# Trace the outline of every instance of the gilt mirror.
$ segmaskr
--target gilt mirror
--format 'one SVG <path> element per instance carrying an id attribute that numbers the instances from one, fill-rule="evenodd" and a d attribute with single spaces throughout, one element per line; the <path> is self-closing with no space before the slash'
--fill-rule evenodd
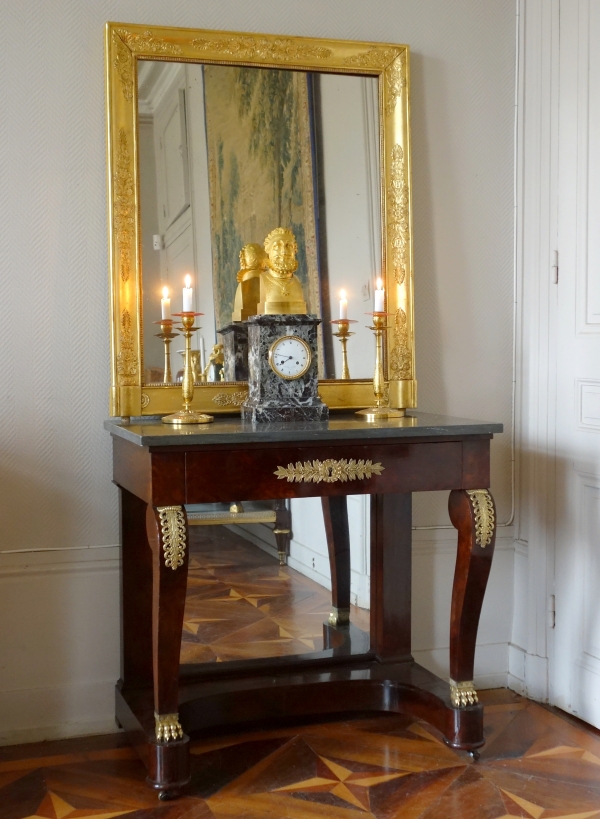
<path id="1" fill-rule="evenodd" d="M 226 337 L 243 318 L 240 282 L 252 276 L 268 233 L 279 225 L 291 229 L 296 239 L 298 270 L 309 312 L 319 317 L 319 393 L 330 409 L 357 408 L 372 404 L 374 344 L 368 313 L 373 310 L 375 280 L 382 278 L 389 318 L 384 350 L 384 369 L 391 406 L 407 408 L 415 405 L 410 182 L 408 54 L 407 46 L 106 24 L 112 356 L 111 415 L 163 415 L 181 404 L 182 335 L 165 344 L 159 323 L 167 298 L 170 312 L 181 312 L 184 277 L 191 277 L 194 310 L 202 313 L 196 338 L 194 408 L 213 414 L 235 412 L 246 397 L 245 370 L 227 357 Z M 343 289 L 354 335 L 347 341 L 349 372 L 342 368 L 341 346 L 336 334 Z M 170 345 L 170 367 L 165 367 L 165 347 Z"/>

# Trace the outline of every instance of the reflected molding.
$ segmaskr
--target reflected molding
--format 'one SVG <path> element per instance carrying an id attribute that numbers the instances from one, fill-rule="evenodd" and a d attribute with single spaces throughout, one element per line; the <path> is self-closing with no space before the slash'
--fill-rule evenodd
<path id="1" fill-rule="evenodd" d="M 391 407 L 408 408 L 416 407 L 416 382 L 414 376 L 414 332 L 409 121 L 409 51 L 406 45 L 331 40 L 107 23 L 105 37 L 108 162 L 109 250 L 111 285 L 111 415 L 129 416 L 165 414 L 178 408 L 181 393 L 178 386 L 143 385 L 142 290 L 137 99 L 137 61 L 145 59 L 320 71 L 371 76 L 378 79 L 381 147 L 380 187 L 382 202 L 382 253 L 387 312 L 396 317 L 386 336 L 384 348 L 384 371 Z M 356 409 L 373 404 L 372 380 L 320 380 L 319 395 L 330 409 Z M 193 410 L 227 413 L 238 410 L 240 383 L 207 383 L 195 388 Z"/>

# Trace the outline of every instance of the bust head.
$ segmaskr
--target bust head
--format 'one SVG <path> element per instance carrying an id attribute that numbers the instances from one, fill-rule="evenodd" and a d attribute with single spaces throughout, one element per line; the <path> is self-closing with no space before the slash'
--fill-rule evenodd
<path id="1" fill-rule="evenodd" d="M 244 271 L 249 270 L 256 270 L 266 267 L 267 255 L 261 244 L 249 243 L 244 246 L 240 252 L 239 256 L 240 262 L 240 269 Z"/>
<path id="2" fill-rule="evenodd" d="M 289 229 L 280 227 L 270 232 L 263 243 L 269 259 L 269 267 L 276 276 L 282 278 L 290 278 L 298 267 L 298 264 L 296 259 L 297 245 L 294 235 Z"/>
<path id="3" fill-rule="evenodd" d="M 239 256 L 240 264 L 240 269 L 237 275 L 237 282 L 246 281 L 260 275 L 261 271 L 265 270 L 268 266 L 268 257 L 265 251 L 261 245 L 253 243 L 249 243 L 244 246 L 240 252 Z"/>

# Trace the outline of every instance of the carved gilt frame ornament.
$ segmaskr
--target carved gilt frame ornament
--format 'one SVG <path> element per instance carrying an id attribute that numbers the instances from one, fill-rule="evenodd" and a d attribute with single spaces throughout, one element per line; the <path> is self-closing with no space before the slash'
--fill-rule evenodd
<path id="1" fill-rule="evenodd" d="M 321 39 L 108 23 L 106 27 L 106 69 L 109 229 L 111 280 L 111 415 L 159 415 L 177 411 L 181 402 L 181 387 L 143 384 L 141 230 L 138 162 L 137 65 L 139 60 L 159 60 L 252 66 L 366 75 L 378 78 L 381 157 L 380 184 L 382 206 L 382 256 L 388 312 L 395 318 L 384 339 L 384 372 L 391 407 L 406 408 L 416 407 L 414 333 L 409 111 L 409 49 L 406 45 Z M 319 382 L 319 396 L 331 409 L 356 409 L 373 404 L 373 386 L 371 380 L 323 380 Z M 203 383 L 195 388 L 192 409 L 217 414 L 239 412 L 240 383 Z"/>
<path id="2" fill-rule="evenodd" d="M 158 507 L 159 518 L 160 522 L 164 557 L 166 567 L 174 570 L 183 565 L 185 557 L 186 541 L 186 523 L 184 513 L 181 506 L 167 506 L 165 507 Z"/>

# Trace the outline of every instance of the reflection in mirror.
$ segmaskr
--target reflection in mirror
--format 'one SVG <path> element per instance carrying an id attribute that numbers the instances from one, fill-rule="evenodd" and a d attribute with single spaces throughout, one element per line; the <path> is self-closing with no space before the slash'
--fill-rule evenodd
<path id="1" fill-rule="evenodd" d="M 366 653 L 369 648 L 369 611 L 351 606 L 349 626 L 334 627 L 328 624 L 332 603 L 331 583 L 325 533 L 320 498 L 293 500 L 290 511 L 290 501 L 198 505 L 187 507 L 190 547 L 190 561 L 180 660 L 184 664 L 227 662 L 311 654 L 329 650 L 335 653 Z M 361 499 L 348 497 L 351 524 L 356 510 L 352 509 Z M 289 556 L 291 529 L 294 537 Z"/>
<path id="2" fill-rule="evenodd" d="M 373 284 L 381 272 L 381 227 L 379 173 L 379 126 L 376 78 L 161 61 L 138 61 L 138 115 L 145 384 L 165 381 L 164 338 L 160 338 L 161 292 L 168 287 L 172 314 L 181 311 L 184 275 L 192 275 L 193 309 L 204 314 L 197 322 L 195 370 L 198 380 L 243 380 L 243 369 L 228 361 L 227 337 L 237 336 L 245 298 L 250 303 L 261 265 L 260 252 L 267 234 L 277 226 L 290 227 L 297 240 L 298 275 L 309 311 L 322 319 L 320 342 L 320 378 L 342 378 L 341 345 L 333 334 L 338 328 L 329 322 L 340 317 L 340 290 L 345 289 L 353 336 L 348 342 L 350 378 L 371 379 L 374 365 L 373 339 L 366 313 L 373 309 Z M 179 335 L 171 340 L 173 382 L 181 375 L 183 342 Z"/>

